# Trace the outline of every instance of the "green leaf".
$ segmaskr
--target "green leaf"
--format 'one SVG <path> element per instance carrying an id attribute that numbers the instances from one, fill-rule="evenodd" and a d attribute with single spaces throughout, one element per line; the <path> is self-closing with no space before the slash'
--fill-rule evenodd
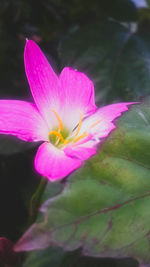
<path id="1" fill-rule="evenodd" d="M 66 250 L 74 250 L 82 246 L 84 254 L 92 256 L 105 257 L 135 257 L 142 261 L 150 262 L 149 246 L 150 232 L 150 134 L 150 107 L 146 104 L 134 106 L 117 121 L 117 127 L 103 143 L 100 147 L 99 152 L 96 156 L 87 161 L 84 167 L 79 169 L 71 175 L 61 193 L 45 202 L 40 209 L 42 213 L 40 215 L 37 223 L 33 224 L 16 245 L 16 250 L 31 250 L 44 248 L 52 244 L 58 245 L 62 247 Z"/>
<path id="2" fill-rule="evenodd" d="M 62 65 L 68 65 L 81 71 L 82 71 L 88 75 L 94 83 L 96 91 L 96 100 L 98 104 L 107 103 L 120 100 L 130 101 L 138 99 L 149 94 L 150 75 L 149 74 L 150 50 L 150 40 L 149 33 L 133 33 L 127 28 L 116 22 L 111 21 L 101 21 L 86 26 L 69 35 L 62 43 L 60 47 L 60 58 L 62 62 Z"/>
<path id="3" fill-rule="evenodd" d="M 31 252 L 28 254 L 24 262 L 23 267 L 30 267 L 28 266 L 37 267 L 60 267 L 60 265 L 62 261 L 64 256 L 64 252 L 59 248 L 47 248 L 49 249 L 39 251 Z"/>

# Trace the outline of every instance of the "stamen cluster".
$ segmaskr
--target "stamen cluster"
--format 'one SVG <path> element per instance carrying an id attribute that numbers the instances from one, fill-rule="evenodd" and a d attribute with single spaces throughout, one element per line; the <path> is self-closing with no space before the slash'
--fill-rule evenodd
<path id="1" fill-rule="evenodd" d="M 82 122 L 82 113 L 79 111 L 80 116 L 78 125 L 77 126 L 76 131 L 74 136 L 69 134 L 69 131 L 64 128 L 63 123 L 60 117 L 57 112 L 53 109 L 50 110 L 54 113 L 54 114 L 56 118 L 57 119 L 59 124 L 59 128 L 54 130 L 50 131 L 48 135 L 49 135 L 49 139 L 51 143 L 60 148 L 63 147 L 69 143 L 76 143 L 80 140 L 88 136 L 88 135 L 87 131 L 80 135 L 79 134 L 81 128 Z M 70 137 L 68 136 L 70 135 Z"/>

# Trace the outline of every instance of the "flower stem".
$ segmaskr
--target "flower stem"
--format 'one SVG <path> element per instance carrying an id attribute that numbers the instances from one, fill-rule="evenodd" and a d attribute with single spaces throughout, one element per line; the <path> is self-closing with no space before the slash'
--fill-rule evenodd
<path id="1" fill-rule="evenodd" d="M 37 189 L 33 195 L 32 196 L 31 201 L 30 199 L 29 214 L 29 224 L 33 223 L 35 220 L 37 216 L 39 205 L 40 207 L 41 202 L 41 198 L 47 184 L 47 180 L 48 181 L 45 177 L 42 177 L 39 185 L 38 185 Z"/>

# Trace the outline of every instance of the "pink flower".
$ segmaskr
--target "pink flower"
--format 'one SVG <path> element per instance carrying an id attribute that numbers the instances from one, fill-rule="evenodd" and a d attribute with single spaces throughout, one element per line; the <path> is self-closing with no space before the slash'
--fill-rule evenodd
<path id="1" fill-rule="evenodd" d="M 115 126 L 113 120 L 122 114 L 120 113 L 128 110 L 127 106 L 133 103 L 120 103 L 110 105 L 97 109 L 94 99 L 94 89 L 93 84 L 86 75 L 68 67 L 63 69 L 59 77 L 56 75 L 38 46 L 33 41 L 28 40 L 25 47 L 24 57 L 25 61 L 25 67 L 26 73 L 35 104 L 24 101 L 16 100 L 0 100 L 0 133 L 14 135 L 25 141 L 43 141 L 39 148 L 35 157 L 35 169 L 42 175 L 53 181 L 64 177 L 81 166 L 84 161 L 96 153 L 96 145 L 101 142 L 102 138 L 106 137 Z"/>

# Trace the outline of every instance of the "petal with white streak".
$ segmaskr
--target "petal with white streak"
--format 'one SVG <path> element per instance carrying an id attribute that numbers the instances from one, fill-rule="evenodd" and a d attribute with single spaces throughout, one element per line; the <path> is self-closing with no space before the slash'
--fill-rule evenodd
<path id="1" fill-rule="evenodd" d="M 36 155 L 35 160 L 35 168 L 41 175 L 45 176 L 51 181 L 55 181 L 59 179 L 63 178 L 68 175 L 73 171 L 81 166 L 81 160 L 74 157 L 67 156 L 64 152 L 64 151 L 57 148 L 51 144 L 44 142 L 39 148 Z"/>
<path id="2" fill-rule="evenodd" d="M 45 122 L 42 118 L 35 106 L 31 103 L 25 101 L 13 100 L 0 100 L 0 133 L 3 134 L 13 135 L 25 141 L 40 141 L 44 140 L 46 141 L 48 137 L 48 130 L 47 126 Z"/>

